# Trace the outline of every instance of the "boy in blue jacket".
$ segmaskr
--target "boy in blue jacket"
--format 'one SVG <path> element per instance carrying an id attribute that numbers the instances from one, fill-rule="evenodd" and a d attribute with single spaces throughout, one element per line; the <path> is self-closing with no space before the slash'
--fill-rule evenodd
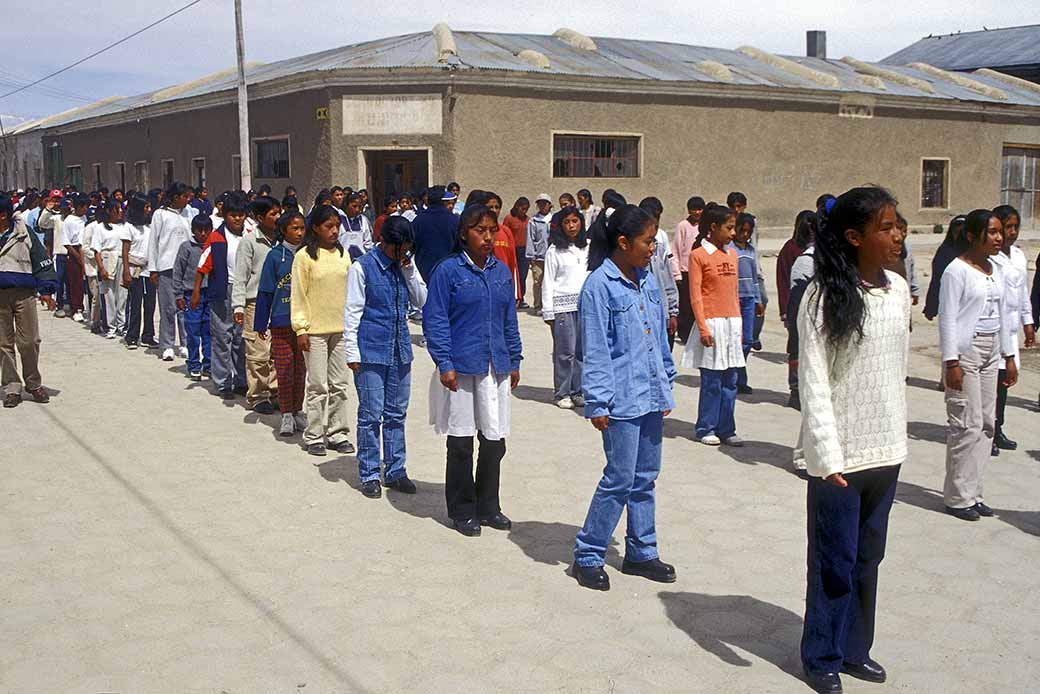
<path id="1" fill-rule="evenodd" d="M 302 411 L 306 376 L 306 364 L 303 353 L 299 348 L 295 334 L 291 327 L 291 271 L 295 254 L 301 244 L 305 229 L 305 217 L 296 210 L 282 214 L 277 223 L 276 237 L 281 239 L 267 254 L 261 273 L 255 310 L 253 330 L 263 338 L 270 329 L 272 355 L 277 376 L 279 405 L 282 415 L 279 435 L 286 437 L 292 436 L 296 431 L 303 432 L 307 425 L 307 418 Z"/>
<path id="2" fill-rule="evenodd" d="M 196 272 L 204 245 L 212 230 L 212 220 L 208 215 L 199 214 L 192 221 L 191 226 L 193 238 L 182 243 L 178 250 L 173 269 L 173 285 L 178 310 L 184 312 L 185 329 L 188 354 L 187 359 L 187 367 L 190 378 L 194 381 L 201 381 L 204 372 L 208 373 L 210 369 L 211 345 L 209 324 L 210 312 L 208 296 L 200 296 L 200 303 L 194 307 L 190 306 Z M 205 278 L 202 287 L 206 286 Z"/>

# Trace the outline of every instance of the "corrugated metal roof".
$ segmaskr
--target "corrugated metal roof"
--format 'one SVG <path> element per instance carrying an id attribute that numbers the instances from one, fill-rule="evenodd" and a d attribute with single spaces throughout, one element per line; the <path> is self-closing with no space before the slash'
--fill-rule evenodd
<path id="1" fill-rule="evenodd" d="M 924 62 L 947 70 L 964 71 L 987 67 L 1008 67 L 1040 64 L 1040 24 L 926 37 L 884 59 L 882 63 L 903 65 L 915 62 Z"/>
<path id="2" fill-rule="evenodd" d="M 247 84 L 254 85 L 316 71 L 413 69 L 439 71 L 498 71 L 591 78 L 744 85 L 771 88 L 859 93 L 1036 106 L 1040 106 L 1040 94 L 976 74 L 972 78 L 1007 92 L 1008 100 L 993 99 L 952 82 L 907 67 L 884 65 L 885 69 L 905 74 L 933 85 L 932 93 L 892 81 L 884 81 L 884 90 L 866 83 L 853 67 L 841 61 L 785 55 L 787 59 L 838 80 L 838 86 L 825 86 L 772 62 L 759 60 L 741 51 L 655 41 L 593 37 L 597 50 L 580 49 L 554 36 L 523 34 L 453 31 L 458 55 L 440 63 L 432 31 L 394 36 L 247 68 Z M 168 101 L 183 100 L 236 88 L 236 75 L 232 72 L 215 79 L 203 79 L 185 89 L 167 87 L 147 94 L 120 99 L 83 113 L 72 112 L 46 120 L 48 128 Z M 524 50 L 536 51 L 548 58 L 549 67 L 540 67 L 517 55 Z M 697 69 L 705 61 L 712 61 L 728 68 L 731 79 L 721 79 L 717 71 Z"/>

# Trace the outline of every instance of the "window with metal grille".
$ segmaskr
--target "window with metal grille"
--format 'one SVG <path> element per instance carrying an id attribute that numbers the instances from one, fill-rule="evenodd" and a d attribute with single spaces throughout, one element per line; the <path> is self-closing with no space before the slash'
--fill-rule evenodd
<path id="1" fill-rule="evenodd" d="M 639 165 L 640 136 L 578 135 L 556 134 L 553 139 L 553 178 L 635 178 L 640 176 Z"/>
<path id="2" fill-rule="evenodd" d="M 259 140 L 255 141 L 256 150 L 257 178 L 290 178 L 290 170 L 289 143 L 288 139 L 272 139 L 268 140 Z"/>
<path id="3" fill-rule="evenodd" d="M 947 209 L 949 205 L 948 193 L 949 159 L 923 159 L 922 163 L 921 186 L 921 209 Z"/>
<path id="4" fill-rule="evenodd" d="M 162 160 L 163 184 L 163 188 L 166 189 L 175 181 L 175 162 L 171 159 L 167 160 Z"/>
<path id="5" fill-rule="evenodd" d="M 149 177 L 149 166 L 147 161 L 139 161 L 134 163 L 134 174 L 135 188 L 141 192 L 145 192 L 148 190 L 150 182 Z"/>
<path id="6" fill-rule="evenodd" d="M 71 185 L 74 186 L 77 191 L 81 191 L 83 187 L 82 168 L 78 165 L 74 165 L 66 167 L 66 182 Z"/>
<path id="7" fill-rule="evenodd" d="M 1002 203 L 1015 207 L 1020 212 L 1020 220 L 1022 229 L 1033 229 L 1040 226 L 1040 148 L 1004 147 L 1003 152 L 1001 194 Z"/>

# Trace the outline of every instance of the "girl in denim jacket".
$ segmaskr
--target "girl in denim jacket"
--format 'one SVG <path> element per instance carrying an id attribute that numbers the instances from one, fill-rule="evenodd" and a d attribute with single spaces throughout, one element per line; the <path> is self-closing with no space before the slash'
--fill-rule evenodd
<path id="1" fill-rule="evenodd" d="M 647 268 L 655 249 L 656 224 L 652 216 L 632 204 L 619 207 L 604 225 L 595 225 L 589 252 L 589 275 L 579 297 L 579 311 L 585 360 L 582 380 L 586 416 L 601 433 L 607 462 L 575 544 L 573 574 L 580 585 L 597 590 L 609 590 L 609 579 L 604 570 L 605 552 L 623 510 L 627 507 L 626 553 L 621 572 L 661 582 L 675 582 L 675 569 L 658 558 L 655 522 L 655 482 L 660 469 L 663 419 L 673 408 L 672 383 L 677 375 L 668 346 L 667 321 L 661 290 Z"/>

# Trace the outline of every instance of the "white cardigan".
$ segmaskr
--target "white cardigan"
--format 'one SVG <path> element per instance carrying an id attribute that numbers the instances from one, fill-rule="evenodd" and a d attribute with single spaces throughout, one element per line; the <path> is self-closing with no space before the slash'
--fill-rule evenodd
<path id="1" fill-rule="evenodd" d="M 799 384 L 802 418 L 799 445 L 795 452 L 794 465 L 804 467 L 813 477 L 825 478 L 835 473 L 850 473 L 875 468 L 902 464 L 907 456 L 907 411 L 905 382 L 909 349 L 910 295 L 907 282 L 895 273 L 885 271 L 890 287 L 865 291 L 866 314 L 863 339 L 852 338 L 838 348 L 830 343 L 822 325 L 822 309 L 817 312 L 818 294 L 816 281 L 811 282 L 798 309 L 797 321 L 799 337 Z"/>
<path id="2" fill-rule="evenodd" d="M 938 317 L 939 322 L 940 349 L 943 362 L 960 359 L 961 355 L 971 351 L 978 321 L 987 301 L 987 283 L 993 281 L 1001 298 L 999 304 L 1000 316 L 999 343 L 1002 357 L 1014 356 L 1011 324 L 1019 319 L 1012 321 L 1008 309 L 1007 293 L 1001 266 L 996 262 L 991 262 L 992 274 L 987 276 L 958 257 L 953 260 L 944 272 L 941 279 Z"/>
<path id="3" fill-rule="evenodd" d="M 542 310 L 543 320 L 554 320 L 556 313 L 576 312 L 578 300 L 584 282 L 589 273 L 587 268 L 588 252 L 588 244 L 583 249 L 572 244 L 562 251 L 550 243 L 545 256 L 542 289 Z"/>

